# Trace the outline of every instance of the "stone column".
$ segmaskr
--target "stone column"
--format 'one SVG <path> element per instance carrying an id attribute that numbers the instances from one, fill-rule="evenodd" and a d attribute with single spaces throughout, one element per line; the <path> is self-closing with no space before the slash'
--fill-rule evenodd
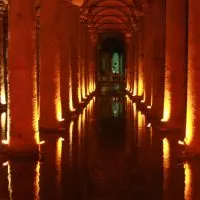
<path id="1" fill-rule="evenodd" d="M 67 118 L 69 117 L 70 109 L 69 97 L 70 77 L 71 59 L 70 46 L 70 10 L 71 6 L 69 2 L 61 1 L 59 3 L 59 19 L 58 23 L 59 27 L 58 34 L 59 32 L 59 44 L 60 64 L 60 80 L 61 96 L 62 112 L 62 116 L 63 118 Z"/>
<path id="2" fill-rule="evenodd" d="M 199 96 L 200 81 L 199 76 L 200 78 L 200 64 L 199 55 L 198 55 L 200 51 L 200 36 L 199 38 L 200 32 L 199 20 L 200 14 L 199 10 L 200 6 L 200 1 L 189 0 L 188 3 L 188 13 L 189 17 L 188 26 L 189 31 L 188 29 L 189 34 L 188 39 L 188 74 L 187 85 L 188 83 L 187 92 L 187 115 L 186 132 L 186 136 L 185 141 L 187 145 L 187 151 L 195 153 L 200 154 L 200 121 L 199 123 L 200 115 L 200 94 Z"/>
<path id="3" fill-rule="evenodd" d="M 84 54 L 85 50 L 85 40 L 84 42 L 85 38 L 84 36 L 85 32 L 84 26 L 84 20 L 80 26 L 80 38 L 81 36 L 80 40 L 81 38 L 80 51 L 80 55 L 81 75 L 80 79 L 81 83 L 81 98 L 82 102 L 84 100 L 86 96 L 85 89 L 85 52 Z"/>
<path id="4" fill-rule="evenodd" d="M 144 22 L 144 66 L 145 64 L 144 71 L 144 97 L 143 99 L 146 105 L 151 106 L 152 106 L 152 95 L 151 97 L 152 89 L 152 72 L 151 68 L 152 64 L 152 59 L 153 53 L 152 51 L 154 30 L 152 24 L 152 18 L 153 12 L 152 14 L 152 10 L 150 7 L 145 11 Z"/>
<path id="5" fill-rule="evenodd" d="M 5 105 L 6 103 L 6 98 L 5 83 L 5 70 L 4 63 L 3 48 L 3 41 L 4 43 L 3 39 L 4 35 L 2 34 L 4 34 L 3 27 L 3 18 L 4 17 L 0 16 L 0 84 L 1 82 L 0 89 L 0 106 Z"/>
<path id="6" fill-rule="evenodd" d="M 165 70 L 165 81 L 164 104 L 164 108 L 163 117 L 162 121 L 166 121 L 170 128 L 181 128 L 183 125 L 185 120 L 186 92 L 186 83 L 187 65 L 186 67 L 187 62 L 187 58 L 186 27 L 187 20 L 186 15 L 186 0 L 179 0 L 175 1 L 171 0 L 167 0 L 166 3 L 166 35 Z"/>
<path id="7" fill-rule="evenodd" d="M 129 35 L 127 36 L 126 37 L 126 87 L 127 91 L 131 92 L 132 91 L 131 80 L 131 65 L 132 67 L 131 63 L 132 51 L 132 46 L 131 48 L 132 43 L 131 36 Z"/>
<path id="8" fill-rule="evenodd" d="M 138 49 L 139 51 L 138 46 L 138 34 L 139 33 L 135 32 L 133 40 L 133 54 L 132 52 L 133 59 L 131 59 L 132 64 L 133 62 L 132 67 L 132 76 L 134 77 L 130 78 L 134 81 L 132 82 L 133 86 L 133 95 L 136 96 L 138 95 L 138 76 L 139 68 L 138 64 L 140 63 L 138 63 L 139 57 L 138 59 L 139 54 Z"/>
<path id="9" fill-rule="evenodd" d="M 96 40 L 95 36 L 91 36 L 90 41 L 90 68 L 91 66 L 90 71 L 91 69 L 90 76 L 90 88 L 91 86 L 90 90 L 91 94 L 94 90 L 94 86 L 95 76 L 95 69 L 96 65 L 95 67 L 96 51 Z"/>
<path id="10" fill-rule="evenodd" d="M 142 28 L 140 31 L 139 29 L 138 36 L 138 44 L 139 42 L 138 47 L 138 96 L 139 96 L 143 97 L 144 93 L 144 31 Z"/>
<path id="11" fill-rule="evenodd" d="M 84 28 L 86 29 L 85 38 L 85 80 L 86 92 L 86 96 L 90 95 L 89 94 L 89 52 L 88 48 L 86 48 L 88 44 L 89 38 L 88 39 L 89 35 L 88 33 L 89 33 L 87 26 Z"/>
<path id="12" fill-rule="evenodd" d="M 151 73 L 153 73 L 153 79 L 152 81 L 153 85 L 152 98 L 153 102 L 152 107 L 152 114 L 156 119 L 161 120 L 162 116 L 163 109 L 164 91 L 164 79 L 165 59 L 165 0 L 155 0 L 153 6 L 153 20 L 152 24 L 153 26 L 155 35 L 153 37 L 154 40 L 152 48 L 153 54 L 152 60 Z"/>
<path id="13" fill-rule="evenodd" d="M 51 129 L 58 128 L 59 124 L 59 120 L 60 122 L 62 118 L 61 102 L 60 97 L 60 57 L 59 53 L 58 32 L 57 14 L 58 10 L 58 0 L 47 1 L 49 0 L 41 0 L 41 15 L 40 20 L 41 18 L 40 39 L 40 52 L 41 58 L 40 81 L 40 127 L 42 128 Z"/>
<path id="14" fill-rule="evenodd" d="M 71 27 L 71 34 L 70 38 L 71 42 L 71 66 L 72 84 L 72 90 L 73 104 L 75 108 L 78 106 L 79 102 L 79 92 L 78 94 L 79 88 L 79 71 L 80 57 L 80 53 L 79 49 L 80 45 L 79 40 L 79 33 L 80 29 L 79 25 L 80 21 L 79 20 L 80 14 L 79 7 L 73 5 L 72 7 L 71 5 L 71 17 L 70 21 Z"/>
<path id="15" fill-rule="evenodd" d="M 8 148 L 9 153 L 13 155 L 37 155 L 39 148 L 38 144 L 39 142 L 38 121 L 37 98 L 36 71 L 36 64 L 35 55 L 36 57 L 35 38 L 36 33 L 35 26 L 35 16 L 34 9 L 35 9 L 33 1 L 21 0 L 10 1 L 9 8 L 9 47 L 8 51 L 9 55 L 8 60 L 8 128 L 8 134 L 7 139 L 9 143 Z"/>

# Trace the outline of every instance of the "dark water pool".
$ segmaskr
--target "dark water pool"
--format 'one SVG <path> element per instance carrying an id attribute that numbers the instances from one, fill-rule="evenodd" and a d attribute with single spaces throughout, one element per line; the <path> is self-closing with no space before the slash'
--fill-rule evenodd
<path id="1" fill-rule="evenodd" d="M 8 160 L 3 160 L 0 156 L 0 200 L 30 200 L 34 199 L 49 200 L 138 200 L 160 200 L 164 199 L 169 200 L 200 200 L 200 161 L 182 161 L 179 156 L 179 146 L 175 137 L 163 137 L 161 132 L 150 126 L 145 117 L 127 97 L 109 96 L 98 96 L 93 98 L 80 115 L 75 116 L 70 123 L 64 125 L 65 130 L 61 133 L 41 133 L 41 139 L 45 141 L 45 144 L 41 146 L 41 153 L 42 157 L 41 161 L 23 160 L 14 161 Z M 2 135 L 4 131 L 2 126 Z"/>

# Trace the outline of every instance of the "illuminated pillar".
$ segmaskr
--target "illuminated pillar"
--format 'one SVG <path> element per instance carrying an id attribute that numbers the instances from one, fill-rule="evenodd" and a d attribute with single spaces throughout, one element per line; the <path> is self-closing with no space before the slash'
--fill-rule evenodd
<path id="1" fill-rule="evenodd" d="M 139 30 L 138 35 L 138 44 L 139 42 L 138 47 L 138 96 L 139 96 L 143 97 L 144 91 L 144 30 Z"/>
<path id="2" fill-rule="evenodd" d="M 152 60 L 151 73 L 153 74 L 153 78 L 152 83 L 153 84 L 152 97 L 153 102 L 152 107 L 152 115 L 157 119 L 161 120 L 162 116 L 163 109 L 164 93 L 164 77 L 165 57 L 165 0 L 156 0 L 153 4 L 153 20 L 152 24 L 154 29 L 154 39 L 152 48 L 153 54 Z"/>
<path id="3" fill-rule="evenodd" d="M 143 99 L 148 106 L 152 106 L 152 95 L 151 97 L 152 89 L 152 72 L 151 70 L 152 62 L 153 50 L 152 52 L 153 40 L 153 32 L 154 30 L 152 24 L 152 13 L 153 15 L 151 8 L 148 8 L 145 13 L 144 22 L 144 67 L 144 97 Z"/>
<path id="4" fill-rule="evenodd" d="M 186 136 L 185 141 L 187 145 L 187 150 L 194 153 L 200 153 L 200 135 L 199 133 L 200 129 L 200 125 L 199 121 L 200 117 L 200 97 L 199 93 L 200 83 L 199 76 L 200 78 L 200 63 L 198 54 L 200 51 L 200 37 L 199 39 L 200 31 L 200 26 L 198 25 L 199 21 L 200 14 L 199 9 L 200 5 L 200 1 L 189 0 L 188 2 L 189 14 L 188 29 L 189 27 L 188 50 L 188 74 L 187 85 L 188 83 L 187 92 L 187 113 L 186 132 Z"/>
<path id="5" fill-rule="evenodd" d="M 71 6 L 71 17 L 70 21 L 71 27 L 71 65 L 72 86 L 72 90 L 73 104 L 76 108 L 79 102 L 79 96 L 78 92 L 79 88 L 79 73 L 80 57 L 79 46 L 80 48 L 79 39 L 79 33 L 80 29 L 79 24 L 79 14 L 80 16 L 79 8 L 75 6 Z"/>
<path id="6" fill-rule="evenodd" d="M 85 48 L 84 43 L 84 38 L 85 40 L 84 36 L 85 32 L 84 26 L 83 22 L 84 24 L 84 20 L 83 18 L 82 23 L 80 26 L 80 41 L 81 39 L 80 48 L 80 66 L 81 74 L 80 78 L 81 86 L 81 98 L 82 102 L 84 100 L 86 95 L 85 94 L 85 63 L 84 61 L 85 57 L 84 53 L 85 49 L 83 48 Z"/>
<path id="7" fill-rule="evenodd" d="M 83 70 L 85 71 L 83 72 L 84 74 L 85 91 L 85 97 L 87 97 L 88 89 L 87 85 L 88 86 L 87 76 L 88 76 L 87 68 L 88 70 L 88 64 L 87 49 L 87 33 L 88 31 L 87 26 L 88 25 L 84 24 L 83 37 L 83 49 L 84 53 L 83 51 L 84 63 L 84 68 Z"/>
<path id="8" fill-rule="evenodd" d="M 96 40 L 95 36 L 92 35 L 90 39 L 90 60 L 89 58 L 90 62 L 90 74 L 89 72 L 90 76 L 90 92 L 93 92 L 94 88 L 95 72 L 95 63 L 96 47 Z"/>
<path id="9" fill-rule="evenodd" d="M 165 64 L 165 81 L 164 104 L 164 110 L 163 117 L 162 121 L 168 122 L 169 127 L 174 128 L 179 128 L 183 125 L 185 117 L 185 105 L 186 97 L 185 93 L 186 89 L 186 65 L 187 61 L 186 42 L 186 25 L 187 21 L 186 14 L 186 0 L 179 0 L 175 1 L 171 0 L 166 1 L 166 48 L 165 59 L 166 57 Z"/>
<path id="10" fill-rule="evenodd" d="M 89 61 L 90 63 L 89 56 L 89 49 L 87 48 L 89 40 L 89 33 L 88 28 L 86 28 L 85 41 L 85 72 L 86 88 L 86 93 L 88 97 L 89 93 Z"/>
<path id="11" fill-rule="evenodd" d="M 70 37 L 69 39 L 70 31 L 70 11 L 71 5 L 67 2 L 61 1 L 63 2 L 59 2 L 59 31 L 58 29 L 59 35 L 59 43 L 60 63 L 60 82 L 62 110 L 62 117 L 66 119 L 69 115 L 70 109 L 70 89 L 70 72 L 71 64 L 70 45 Z"/>
<path id="12" fill-rule="evenodd" d="M 3 51 L 4 49 L 4 31 L 3 24 L 4 26 L 3 20 L 4 20 L 2 16 L 0 16 L 0 103 L 1 105 L 5 105 L 6 103 L 6 96 L 5 79 L 5 72 L 4 59 L 4 55 L 3 57 L 4 53 Z"/>
<path id="13" fill-rule="evenodd" d="M 139 65 L 138 61 L 139 57 L 138 48 L 138 34 L 139 33 L 135 32 L 134 36 L 133 47 L 132 57 L 133 56 L 132 64 L 133 62 L 132 67 L 132 75 L 131 80 L 134 80 L 132 81 L 133 89 L 133 95 L 136 96 L 138 95 L 138 74 L 139 68 L 138 63 Z"/>
<path id="14" fill-rule="evenodd" d="M 41 57 L 40 80 L 40 127 L 50 129 L 58 128 L 59 122 L 62 118 L 61 104 L 60 95 L 60 67 L 59 48 L 57 26 L 57 18 L 56 20 L 58 9 L 58 0 L 53 0 L 50 2 L 47 0 L 41 0 L 41 15 L 40 20 L 41 18 L 40 35 L 40 53 Z"/>
<path id="15" fill-rule="evenodd" d="M 131 63 L 132 65 L 131 61 L 132 63 L 131 59 L 132 49 L 131 44 L 132 46 L 131 37 L 132 36 L 128 35 L 126 37 L 126 87 L 127 91 L 131 92 L 130 91 L 132 90 L 131 83 Z"/>
<path id="16" fill-rule="evenodd" d="M 7 137 L 8 143 L 8 150 L 11 155 L 37 155 L 39 149 L 38 144 L 39 140 L 38 135 L 38 123 L 37 100 L 36 70 L 36 64 L 35 57 L 36 53 L 35 44 L 34 37 L 35 39 L 35 26 L 34 5 L 33 1 L 21 0 L 10 1 L 9 10 L 9 47 L 8 51 L 9 55 L 8 60 L 8 99 L 8 133 Z"/>

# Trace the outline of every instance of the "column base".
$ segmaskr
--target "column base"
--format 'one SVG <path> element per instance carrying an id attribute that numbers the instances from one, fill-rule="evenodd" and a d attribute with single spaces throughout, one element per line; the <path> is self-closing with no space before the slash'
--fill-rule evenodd
<path id="1" fill-rule="evenodd" d="M 195 141 L 194 143 L 193 141 L 191 145 L 186 145 L 185 148 L 185 152 L 184 156 L 187 158 L 199 158 L 200 160 L 200 141 Z"/>
<path id="2" fill-rule="evenodd" d="M 9 143 L 5 152 L 9 157 L 15 158 L 30 158 L 39 159 L 40 155 L 39 150 L 39 144 L 32 143 L 28 143 L 27 140 L 15 139 L 14 138 L 14 142 L 12 138 L 12 142 L 10 144 Z"/>
<path id="3" fill-rule="evenodd" d="M 41 121 L 40 119 L 39 124 L 40 130 L 44 130 L 49 131 L 47 130 L 51 131 L 55 131 L 59 129 L 60 127 L 61 122 L 57 121 L 50 121 L 52 122 L 48 121 Z"/>
<path id="4" fill-rule="evenodd" d="M 175 132 L 179 133 L 183 131 L 183 127 L 179 126 L 176 125 L 176 124 L 168 122 L 164 122 L 162 121 L 161 120 L 159 129 L 162 131 L 162 130 L 165 131 Z"/>

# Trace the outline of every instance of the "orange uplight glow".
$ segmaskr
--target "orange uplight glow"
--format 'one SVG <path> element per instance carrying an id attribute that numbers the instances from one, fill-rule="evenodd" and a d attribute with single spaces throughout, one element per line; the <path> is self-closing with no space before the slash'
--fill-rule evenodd
<path id="1" fill-rule="evenodd" d="M 138 70 L 139 75 L 138 86 L 138 95 L 141 96 L 143 95 L 144 91 L 144 81 L 143 83 L 144 80 L 143 67 L 142 63 L 139 64 L 139 70 L 138 68 L 139 72 Z"/>
<path id="2" fill-rule="evenodd" d="M 170 86 L 167 87 L 168 84 L 165 84 L 166 88 L 165 89 L 164 104 L 163 119 L 162 117 L 161 121 L 166 122 L 170 119 L 171 111 L 171 92 L 170 94 L 169 89 L 168 87 Z"/>
<path id="3" fill-rule="evenodd" d="M 59 82 L 60 84 L 60 78 L 57 77 L 56 84 L 57 85 L 56 90 L 55 104 L 56 110 L 56 117 L 57 121 L 60 121 L 58 122 L 62 121 L 62 108 L 61 104 L 60 91 L 60 87 Z"/>
<path id="4" fill-rule="evenodd" d="M 186 136 L 184 140 L 187 145 L 188 145 L 192 142 L 194 133 L 195 126 L 194 128 L 195 115 L 195 111 L 193 103 L 193 98 L 191 90 L 189 90 L 188 93 L 187 106 L 186 127 Z"/>
<path id="5" fill-rule="evenodd" d="M 137 75 L 138 74 L 134 73 L 134 86 L 133 93 L 134 91 L 133 95 L 136 96 L 138 95 L 138 87 L 137 83 L 138 85 L 137 79 Z"/>
<path id="6" fill-rule="evenodd" d="M 171 111 L 171 100 L 172 96 L 171 87 L 172 87 L 171 82 L 171 67 L 169 58 L 167 54 L 167 51 L 166 53 L 166 57 L 165 74 L 165 81 L 164 98 L 164 106 L 163 117 L 161 121 L 166 122 L 170 119 Z"/>
<path id="7" fill-rule="evenodd" d="M 2 137 L 0 138 L 5 139 L 6 139 L 6 112 L 2 112 L 4 113 L 1 113 L 1 131 Z"/>
<path id="8" fill-rule="evenodd" d="M 37 87 L 37 78 L 36 67 L 34 67 L 33 74 L 32 73 L 33 79 L 33 95 L 32 99 L 33 115 L 32 122 L 35 134 L 34 135 L 34 139 L 36 144 L 39 144 L 40 139 L 39 136 L 39 122 L 38 124 L 39 118 L 39 108 L 38 104 L 39 104 L 38 100 Z"/>
<path id="9" fill-rule="evenodd" d="M 72 80 L 71 71 L 70 69 L 69 83 L 69 107 L 70 111 L 74 112 L 73 111 L 75 110 L 73 106 L 73 101 L 72 88 Z"/>
<path id="10" fill-rule="evenodd" d="M 82 85 L 81 89 L 82 95 L 82 99 L 83 101 L 86 97 L 85 90 L 85 76 L 84 67 L 82 67 L 82 82 L 81 87 Z"/>
<path id="11" fill-rule="evenodd" d="M 184 198 L 186 200 L 191 200 L 192 198 L 192 172 L 190 164 L 187 162 L 184 164 L 185 176 L 185 183 Z"/>
<path id="12" fill-rule="evenodd" d="M 164 138 L 163 141 L 163 178 L 164 184 L 163 182 L 164 190 L 165 191 L 166 191 L 169 185 L 169 176 L 170 160 L 170 146 L 169 142 L 167 138 Z"/>

